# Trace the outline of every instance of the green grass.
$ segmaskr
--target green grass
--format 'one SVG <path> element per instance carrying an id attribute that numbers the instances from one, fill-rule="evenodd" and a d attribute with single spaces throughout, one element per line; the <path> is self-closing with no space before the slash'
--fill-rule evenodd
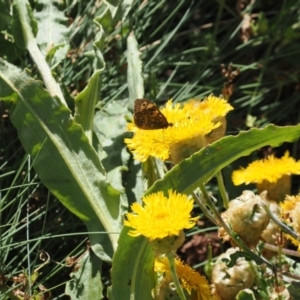
<path id="1" fill-rule="evenodd" d="M 232 63 L 241 72 L 234 82 L 235 88 L 229 102 L 236 108 L 228 117 L 228 131 L 236 133 L 247 128 L 246 120 L 248 116 L 256 117 L 253 126 L 264 126 L 270 123 L 278 125 L 294 125 L 300 122 L 300 23 L 298 19 L 300 7 L 298 0 L 274 1 L 257 1 L 243 11 L 252 17 L 249 40 L 243 42 L 241 35 L 242 14 L 236 11 L 236 1 L 178 1 L 135 1 L 125 20 L 113 27 L 107 24 L 103 54 L 106 66 L 101 75 L 102 83 L 97 110 L 105 111 L 109 102 L 116 101 L 123 107 L 128 105 L 127 66 L 126 54 L 128 33 L 134 32 L 141 52 L 146 97 L 161 105 L 171 98 L 176 102 L 182 102 L 191 98 L 202 98 L 212 93 L 216 95 L 221 94 L 225 80 L 222 76 L 220 65 Z M 12 278 L 23 272 L 23 268 L 31 273 L 44 263 L 39 257 L 42 249 L 49 254 L 50 261 L 39 270 L 40 274 L 32 289 L 42 284 L 52 292 L 52 299 L 69 299 L 64 294 L 64 283 L 70 279 L 71 268 L 65 266 L 65 257 L 78 256 L 86 249 L 87 230 L 83 223 L 50 194 L 34 173 L 32 161 L 25 153 L 18 139 L 17 133 L 7 116 L 10 106 L 0 103 L 1 118 L 0 129 L 0 261 L 0 273 L 9 278 L 8 285 L 12 287 Z M 93 21 L 104 10 L 99 1 L 66 1 L 66 7 L 58 7 L 67 17 L 65 25 L 70 31 L 68 55 L 52 67 L 52 72 L 62 88 L 69 107 L 74 110 L 73 97 L 83 90 L 94 70 L 93 42 L 99 29 Z M 9 14 L 9 1 L 0 1 L 0 6 L 8 20 L 1 25 L 0 56 L 22 69 L 29 68 L 34 78 L 41 78 L 27 51 L 17 46 Z M 284 144 L 274 151 L 280 155 L 288 148 L 295 158 L 299 159 L 299 142 L 294 144 Z M 110 282 L 109 266 L 104 266 L 103 281 L 107 286 Z M 118 145 L 122 142 L 121 135 L 116 135 L 110 139 Z M 293 190 L 296 194 L 300 187 L 299 180 L 293 180 Z M 129 183 L 128 172 L 123 172 L 123 186 Z M 133 167 L 131 159 L 122 163 L 129 169 Z M 40 9 L 36 1 L 31 1 L 32 9 Z M 264 156 L 266 150 L 262 149 L 256 156 Z M 248 158 L 243 158 L 237 164 L 245 164 Z M 130 199 L 132 191 L 127 190 Z M 0 293 L 0 299 L 6 299 Z"/>

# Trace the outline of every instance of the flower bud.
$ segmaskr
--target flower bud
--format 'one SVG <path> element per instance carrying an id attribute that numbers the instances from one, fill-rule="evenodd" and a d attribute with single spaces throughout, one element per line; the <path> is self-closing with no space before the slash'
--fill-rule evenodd
<path id="1" fill-rule="evenodd" d="M 237 233 L 244 242 L 250 246 L 255 246 L 258 242 L 262 233 L 267 226 L 270 220 L 269 216 L 264 208 L 264 206 L 269 204 L 265 199 L 266 192 L 260 195 L 256 195 L 250 191 L 244 191 L 241 196 L 229 202 L 229 207 L 226 212 L 223 213 L 222 216 L 225 222 L 230 225 L 233 231 Z M 226 240 L 228 238 L 223 228 L 219 230 L 219 236 Z"/>
<path id="2" fill-rule="evenodd" d="M 154 250 L 155 254 L 156 257 L 160 256 L 160 255 L 172 252 L 176 252 L 177 249 L 182 246 L 185 240 L 185 236 L 183 231 L 181 230 L 179 234 L 179 236 L 171 235 L 173 236 L 168 236 L 164 238 L 160 239 L 155 239 L 151 241 L 150 242 Z"/>
<path id="3" fill-rule="evenodd" d="M 219 295 L 221 300 L 234 300 L 237 294 L 242 290 L 249 288 L 253 285 L 255 278 L 255 273 L 253 269 L 254 264 L 247 261 L 242 257 L 238 258 L 235 265 L 230 268 L 226 266 L 225 262 L 222 261 L 223 258 L 230 260 L 230 255 L 238 251 L 238 248 L 230 248 L 224 253 L 219 256 L 213 269 L 212 274 L 212 286 L 214 295 Z"/>

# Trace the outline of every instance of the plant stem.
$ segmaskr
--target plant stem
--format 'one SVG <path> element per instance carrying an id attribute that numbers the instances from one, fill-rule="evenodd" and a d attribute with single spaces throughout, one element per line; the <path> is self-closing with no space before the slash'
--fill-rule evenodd
<path id="1" fill-rule="evenodd" d="M 280 253 L 279 254 L 280 257 L 281 253 L 287 255 L 296 257 L 300 258 L 300 253 L 297 251 L 292 250 L 281 247 L 283 246 L 278 247 L 280 246 L 271 245 L 273 244 L 264 243 L 264 249 L 265 249 Z"/>
<path id="2" fill-rule="evenodd" d="M 221 196 L 223 201 L 223 206 L 226 210 L 228 207 L 228 202 L 229 202 L 228 198 L 224 184 L 224 183 L 221 171 L 219 171 L 216 175 Z"/>
<path id="3" fill-rule="evenodd" d="M 282 231 L 291 236 L 298 241 L 300 241 L 300 235 L 299 235 L 286 225 L 283 223 L 281 221 L 270 209 L 268 206 L 269 205 L 264 205 L 264 207 L 268 214 L 275 224 L 279 226 L 280 227 Z"/>
<path id="4" fill-rule="evenodd" d="M 183 291 L 178 279 L 176 270 L 175 266 L 175 262 L 173 254 L 169 253 L 167 256 L 169 262 L 170 270 L 173 280 L 174 283 L 176 288 L 176 291 L 179 296 L 181 300 L 186 300 L 186 298 Z"/>
<path id="5" fill-rule="evenodd" d="M 247 254 L 251 257 L 253 257 L 253 260 L 260 262 L 258 263 L 266 264 L 269 268 L 273 269 L 273 265 L 265 259 L 264 258 L 257 255 L 252 251 L 249 248 L 229 227 L 224 221 L 215 206 L 213 202 L 206 191 L 204 186 L 201 183 L 200 188 L 203 193 L 203 196 L 205 196 L 209 207 L 212 211 L 214 214 L 219 226 L 222 226 L 226 231 L 234 243 Z"/>
<path id="6" fill-rule="evenodd" d="M 214 217 L 206 207 L 203 200 L 202 202 L 200 198 L 199 200 L 199 197 L 194 193 L 196 192 L 193 192 L 191 193 L 194 200 L 198 205 L 201 210 L 208 219 L 213 223 L 217 225 L 217 223 Z"/>

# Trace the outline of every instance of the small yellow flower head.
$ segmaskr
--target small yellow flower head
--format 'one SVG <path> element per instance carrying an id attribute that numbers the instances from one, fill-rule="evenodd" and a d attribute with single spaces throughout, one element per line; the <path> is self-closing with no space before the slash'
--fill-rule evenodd
<path id="1" fill-rule="evenodd" d="M 230 248 L 224 253 L 219 256 L 213 269 L 212 276 L 211 281 L 212 279 L 213 292 L 218 294 L 222 300 L 232 300 L 236 299 L 236 295 L 241 291 L 245 289 L 249 288 L 253 285 L 255 278 L 255 272 L 251 266 L 250 262 L 246 261 L 243 257 L 238 258 L 235 265 L 230 268 L 226 266 L 225 262 L 221 260 L 225 258 L 230 260 L 230 255 L 238 251 L 238 248 Z M 254 263 L 251 264 L 255 265 Z"/>
<path id="2" fill-rule="evenodd" d="M 290 193 L 290 174 L 300 174 L 300 161 L 296 161 L 291 157 L 289 157 L 289 152 L 287 151 L 282 158 L 277 158 L 271 155 L 265 159 L 256 161 L 251 163 L 246 169 L 242 169 L 234 171 L 232 175 L 233 184 L 238 185 L 242 184 L 257 183 L 258 193 L 266 190 L 268 191 L 268 198 L 275 201 L 281 201 L 285 196 L 285 195 Z"/>
<path id="3" fill-rule="evenodd" d="M 177 275 L 181 286 L 188 294 L 193 299 L 216 300 L 220 298 L 216 296 L 212 296 L 209 285 L 205 277 L 201 275 L 189 266 L 185 264 L 179 259 L 175 259 L 175 266 Z M 172 292 L 169 288 L 172 278 L 170 271 L 168 259 L 166 257 L 162 257 L 155 260 L 155 271 L 163 275 L 163 279 L 160 285 L 160 289 L 158 293 L 163 294 L 171 295 Z"/>
<path id="4" fill-rule="evenodd" d="M 256 195 L 251 191 L 244 191 L 242 195 L 235 199 L 229 202 L 229 207 L 222 215 L 222 217 L 227 224 L 231 226 L 232 230 L 236 232 L 244 242 L 250 246 L 255 246 L 258 242 L 262 233 L 268 225 L 270 218 L 263 206 L 270 204 L 264 199 L 265 195 L 261 194 L 260 196 Z M 222 226 L 219 230 L 219 236 L 226 240 L 229 238 L 227 233 Z"/>
<path id="5" fill-rule="evenodd" d="M 259 160 L 251 163 L 246 169 L 242 169 L 234 171 L 232 175 L 232 180 L 235 185 L 254 183 L 261 183 L 266 180 L 272 183 L 277 183 L 278 179 L 285 175 L 300 174 L 300 161 L 296 162 L 292 157 L 289 157 L 289 152 L 287 151 L 282 158 L 277 158 L 271 155 L 265 159 Z"/>
<path id="6" fill-rule="evenodd" d="M 182 230 L 192 228 L 199 217 L 191 218 L 190 213 L 193 208 L 193 200 L 189 199 L 186 195 L 174 192 L 170 189 L 168 192 L 168 198 L 164 196 L 163 192 L 154 193 L 147 196 L 143 197 L 144 207 L 137 203 L 133 203 L 131 206 L 133 213 L 127 213 L 126 216 L 127 220 L 124 221 L 124 225 L 132 228 L 129 233 L 132 236 L 136 236 L 143 235 L 151 241 L 157 239 L 161 239 L 172 236 L 179 236 Z"/>
<path id="7" fill-rule="evenodd" d="M 291 226 L 292 226 L 295 231 L 299 234 L 300 234 L 300 194 L 296 195 L 298 196 L 291 196 L 287 195 L 284 201 L 285 202 L 280 203 L 281 211 L 281 215 L 284 221 Z M 300 243 L 289 235 L 285 234 L 286 237 L 293 242 L 294 245 L 298 246 L 298 251 L 300 251 Z"/>
<path id="8" fill-rule="evenodd" d="M 225 100 L 214 96 L 209 96 L 202 102 L 192 99 L 182 105 L 178 104 L 172 105 L 172 100 L 168 101 L 165 108 L 160 109 L 167 119 L 168 123 L 174 124 L 164 129 L 152 130 L 145 130 L 138 128 L 132 123 L 128 125 L 128 130 L 134 133 L 133 138 L 124 139 L 130 150 L 134 155 L 135 159 L 142 161 L 146 161 L 149 156 L 153 156 L 163 160 L 172 159 L 176 164 L 183 159 L 188 157 L 192 154 L 208 144 L 206 136 L 214 130 L 222 125 L 221 120 L 229 111 L 233 109 Z"/>

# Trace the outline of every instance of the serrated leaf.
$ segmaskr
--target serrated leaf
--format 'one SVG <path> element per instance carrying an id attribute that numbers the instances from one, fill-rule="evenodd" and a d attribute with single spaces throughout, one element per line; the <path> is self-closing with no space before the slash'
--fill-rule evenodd
<path id="1" fill-rule="evenodd" d="M 279 146 L 282 142 L 293 142 L 300 138 L 300 125 L 282 127 L 271 124 L 262 129 L 252 129 L 248 131 L 241 132 L 236 136 L 228 136 L 221 139 L 195 153 L 189 158 L 181 162 L 169 171 L 162 180 L 158 180 L 146 193 L 146 195 L 160 191 L 166 192 L 170 189 L 175 189 L 179 192 L 188 194 L 198 187 L 200 183 L 204 183 L 225 167 L 242 156 L 246 156 L 250 154 L 261 147 L 269 145 L 273 147 Z"/>
<path id="2" fill-rule="evenodd" d="M 267 145 L 276 146 L 284 142 L 292 142 L 298 139 L 300 135 L 300 125 L 294 126 L 281 127 L 273 125 L 270 125 L 263 129 L 253 129 L 249 131 L 240 133 L 238 136 L 232 136 L 226 137 L 201 150 L 177 165 L 167 173 L 163 179 L 157 181 L 144 195 L 148 195 L 155 192 L 162 191 L 167 193 L 168 189 L 172 189 L 182 193 L 188 194 L 198 187 L 199 183 L 204 183 L 220 170 L 232 162 L 240 157 L 248 155 L 255 150 Z M 141 241 L 135 240 L 130 241 L 132 248 L 138 247 Z M 123 252 L 123 247 L 122 242 L 119 242 L 119 252 Z M 134 258 L 130 259 L 126 262 L 130 265 L 134 263 Z M 128 229 L 124 227 L 121 234 L 123 236 Z M 151 249 L 148 244 L 146 252 Z M 125 254 L 118 253 L 120 256 Z"/>
<path id="3" fill-rule="evenodd" d="M 14 101 L 14 105 L 11 111 L 11 119 L 14 125 L 18 129 L 19 137 L 26 151 L 33 157 L 35 170 L 42 181 L 57 198 L 71 211 L 84 221 L 89 231 L 106 233 L 102 234 L 91 234 L 90 239 L 93 250 L 99 257 L 106 260 L 110 259 L 117 244 L 118 234 L 122 226 L 123 204 L 126 200 L 123 190 L 118 190 L 109 183 L 104 169 L 96 152 L 89 142 L 81 127 L 73 119 L 68 108 L 63 105 L 58 99 L 50 97 L 47 91 L 42 87 L 41 83 L 32 79 L 24 72 L 0 59 L 0 99 Z"/>
<path id="4" fill-rule="evenodd" d="M 42 53 L 49 59 L 47 59 L 50 65 L 54 65 L 60 62 L 65 58 L 69 48 L 69 30 L 67 26 L 68 19 L 65 16 L 63 11 L 59 9 L 57 0 L 37 0 L 36 3 L 34 15 L 38 23 L 38 30 L 36 38 L 38 44 Z"/>

